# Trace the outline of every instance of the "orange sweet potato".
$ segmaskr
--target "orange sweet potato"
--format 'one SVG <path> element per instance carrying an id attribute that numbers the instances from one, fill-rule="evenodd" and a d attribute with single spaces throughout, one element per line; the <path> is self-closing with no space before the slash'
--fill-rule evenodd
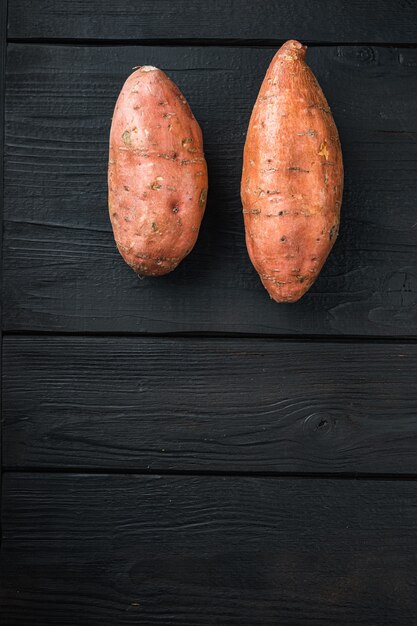
<path id="1" fill-rule="evenodd" d="M 207 168 L 204 156 L 201 130 L 186 100 L 176 85 L 160 70 L 151 66 L 143 66 L 136 70 L 125 82 L 116 104 L 111 127 L 108 176 L 110 217 L 117 246 L 124 260 L 141 276 L 158 276 L 172 271 L 191 250 L 195 244 L 206 205 L 207 189 Z"/>
<path id="2" fill-rule="evenodd" d="M 241 190 L 247 245 L 250 258 L 271 298 L 279 302 L 295 302 L 305 293 L 316 279 L 333 245 L 338 233 L 343 184 L 343 162 L 338 133 L 326 99 L 314 75 L 305 62 L 306 47 L 295 41 L 288 41 L 278 51 L 272 61 L 263 82 L 251 116 L 245 146 Z"/>

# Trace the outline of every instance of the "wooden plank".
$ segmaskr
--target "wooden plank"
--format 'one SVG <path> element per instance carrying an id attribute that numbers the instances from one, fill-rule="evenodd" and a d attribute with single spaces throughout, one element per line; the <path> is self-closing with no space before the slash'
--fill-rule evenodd
<path id="1" fill-rule="evenodd" d="M 14 44 L 9 46 L 6 142 L 5 268 L 4 280 L 5 300 L 4 327 L 8 330 L 158 332 L 227 332 L 284 334 L 415 335 L 417 330 L 417 252 L 415 199 L 417 195 L 417 133 L 415 109 L 417 98 L 417 50 L 362 47 L 327 47 L 310 49 L 309 60 L 328 96 L 340 130 L 346 168 L 346 184 L 341 235 L 317 283 L 298 304 L 279 305 L 270 300 L 247 256 L 239 194 L 243 143 L 251 108 L 273 50 L 236 48 L 94 47 L 43 46 Z M 124 78 L 133 66 L 148 62 L 163 67 L 181 86 L 203 127 L 209 168 L 209 196 L 207 212 L 196 248 L 174 273 L 163 278 L 139 280 L 123 262 L 114 245 L 107 213 L 106 171 L 108 132 L 115 100 Z"/>
<path id="2" fill-rule="evenodd" d="M 362 344 L 281 342 L 252 339 L 247 340 L 47 337 L 5 337 L 4 372 L 4 464 L 9 468 L 78 468 L 279 472 L 322 472 L 417 473 L 417 397 L 415 387 L 415 374 L 417 370 L 417 344 Z"/>
<path id="3" fill-rule="evenodd" d="M 143 0 L 139 2 L 132 0 L 53 0 L 9 0 L 9 37 L 24 39 L 42 38 L 53 39 L 139 40 L 190 39 L 203 39 L 209 42 L 215 39 L 273 41 L 297 37 L 310 42 L 371 42 L 412 43 L 416 41 L 415 25 L 417 18 L 417 8 L 415 3 L 402 0 L 379 0 L 376 7 L 374 0 L 317 0 L 313 3 L 308 0 L 299 0 L 291 2 L 287 0 L 236 0 L 232 2 L 195 0 L 191 3 L 187 0 Z"/>
<path id="4" fill-rule="evenodd" d="M 1 233 L 3 233 L 4 193 L 4 129 L 5 107 L 5 81 L 6 59 L 7 12 L 7 1 L 0 2 L 0 225 Z M 2 415 L 0 406 L 0 485 L 2 478 Z M 3 346 L 2 325 L 0 321 L 0 396 L 2 391 L 1 388 L 2 354 Z M 0 283 L 1 283 L 3 251 L 3 234 L 0 235 Z M 0 320 L 2 317 L 2 304 L 0 310 Z M 0 493 L 0 511 L 1 509 L 1 491 Z"/>
<path id="5" fill-rule="evenodd" d="M 215 477 L 102 476 L 5 474 L 4 485 L 1 610 L 5 623 L 20 626 L 36 624 L 93 626 L 174 624 L 179 626 L 234 625 L 290 626 L 341 625 L 415 626 L 417 618 L 417 486 L 415 482 L 397 482 Z"/>

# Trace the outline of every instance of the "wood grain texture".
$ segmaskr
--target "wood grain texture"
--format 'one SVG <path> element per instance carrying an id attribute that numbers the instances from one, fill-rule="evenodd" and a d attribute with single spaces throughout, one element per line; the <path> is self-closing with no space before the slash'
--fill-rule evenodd
<path id="1" fill-rule="evenodd" d="M 1 233 L 3 232 L 4 191 L 4 128 L 5 100 L 4 96 L 5 92 L 6 47 L 7 21 L 7 1 L 0 1 L 0 223 Z M 2 415 L 0 410 L 0 485 L 2 477 Z M 0 379 L 2 370 L 2 354 L 3 346 L 2 339 L 1 322 L 0 325 Z M 2 265 L 2 256 L 3 236 L 1 235 L 0 240 L 0 283 L 1 285 Z M 0 320 L 2 316 L 2 307 L 3 303 L 1 300 Z M 1 379 L 0 381 L 0 398 L 1 396 Z M 2 495 L 0 491 L 0 508 Z M 0 518 L 0 530 L 1 528 L 1 516 Z"/>
<path id="2" fill-rule="evenodd" d="M 415 392 L 415 374 L 417 370 L 417 345 L 382 344 L 305 343 L 250 339 L 180 339 L 32 337 L 5 337 L 4 348 L 4 463 L 7 468 L 77 468 L 232 471 L 417 473 L 417 396 Z"/>
<path id="3" fill-rule="evenodd" d="M 216 0 L 156 0 L 61 0 L 9 0 L 9 37 L 28 39 L 36 38 L 59 39 L 93 39 L 102 40 L 117 39 L 137 41 L 142 39 L 161 40 L 167 39 L 242 40 L 276 41 L 294 38 L 300 38 L 310 42 L 364 42 L 401 43 L 414 42 L 416 34 L 417 7 L 415 3 L 405 0 L 378 0 L 377 6 L 373 0 L 323 0 L 290 2 L 286 0 L 236 0 L 232 1 Z"/>
<path id="4" fill-rule="evenodd" d="M 4 327 L 9 330 L 160 332 L 227 332 L 297 334 L 415 335 L 417 328 L 417 237 L 415 202 L 417 191 L 417 154 L 415 104 L 417 97 L 417 50 L 363 47 L 311 48 L 308 59 L 327 96 L 340 131 L 346 171 L 341 234 L 314 288 L 298 304 L 276 305 L 265 293 L 246 251 L 239 193 L 243 143 L 252 106 L 273 50 L 234 48 L 69 47 L 9 45 L 6 118 L 5 297 Z M 114 246 L 107 210 L 106 176 L 109 126 L 117 93 L 132 67 L 144 63 L 163 67 L 182 89 L 203 129 L 209 172 L 209 196 L 207 209 L 196 248 L 174 273 L 164 278 L 139 280 L 123 262 Z"/>
<path id="5" fill-rule="evenodd" d="M 6 474 L 4 481 L 1 611 L 6 624 L 17 626 L 44 624 L 51 626 L 109 626 L 169 624 L 181 626 L 282 625 L 290 626 L 341 625 L 415 626 L 417 618 L 417 485 L 413 482 L 385 482 L 252 478 L 164 477 Z"/>

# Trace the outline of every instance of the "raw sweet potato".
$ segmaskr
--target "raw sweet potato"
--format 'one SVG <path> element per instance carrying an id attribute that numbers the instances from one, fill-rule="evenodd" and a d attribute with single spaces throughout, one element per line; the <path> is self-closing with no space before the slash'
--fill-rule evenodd
<path id="1" fill-rule="evenodd" d="M 186 100 L 176 85 L 160 70 L 151 66 L 143 66 L 138 69 L 126 80 L 116 104 L 111 127 L 108 176 L 110 217 L 117 246 L 125 261 L 141 276 L 158 276 L 172 271 L 191 250 L 195 244 L 206 205 L 207 189 L 207 168 L 204 156 L 201 130 Z"/>
<path id="2" fill-rule="evenodd" d="M 288 41 L 278 51 L 272 61 L 263 82 L 251 116 L 245 146 L 241 190 L 247 245 L 250 258 L 271 298 L 279 302 L 295 302 L 305 293 L 316 279 L 337 237 L 343 188 L 343 162 L 338 133 L 326 99 L 314 75 L 305 62 L 306 47 L 295 41 Z"/>

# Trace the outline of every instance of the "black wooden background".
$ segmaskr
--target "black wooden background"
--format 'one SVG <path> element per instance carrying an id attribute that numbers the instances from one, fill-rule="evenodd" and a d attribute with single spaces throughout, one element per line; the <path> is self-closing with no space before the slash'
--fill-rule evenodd
<path id="1" fill-rule="evenodd" d="M 10 0 L 1 4 L 1 115 L 5 120 L 2 147 L 3 227 L 1 575 L 0 620 L 2 626 L 227 625 L 240 626 L 417 626 L 417 1 L 393 0 Z M 308 60 L 328 96 L 341 135 L 346 171 L 341 234 L 317 283 L 298 304 L 278 305 L 269 299 L 249 261 L 245 247 L 239 190 L 243 145 L 251 108 L 271 57 L 282 42 L 297 37 L 309 45 Z M 180 85 L 203 129 L 209 169 L 209 200 L 199 240 L 194 250 L 174 273 L 163 278 L 138 280 L 116 251 L 108 218 L 106 181 L 108 136 L 115 98 L 133 66 L 159 65 Z"/>

